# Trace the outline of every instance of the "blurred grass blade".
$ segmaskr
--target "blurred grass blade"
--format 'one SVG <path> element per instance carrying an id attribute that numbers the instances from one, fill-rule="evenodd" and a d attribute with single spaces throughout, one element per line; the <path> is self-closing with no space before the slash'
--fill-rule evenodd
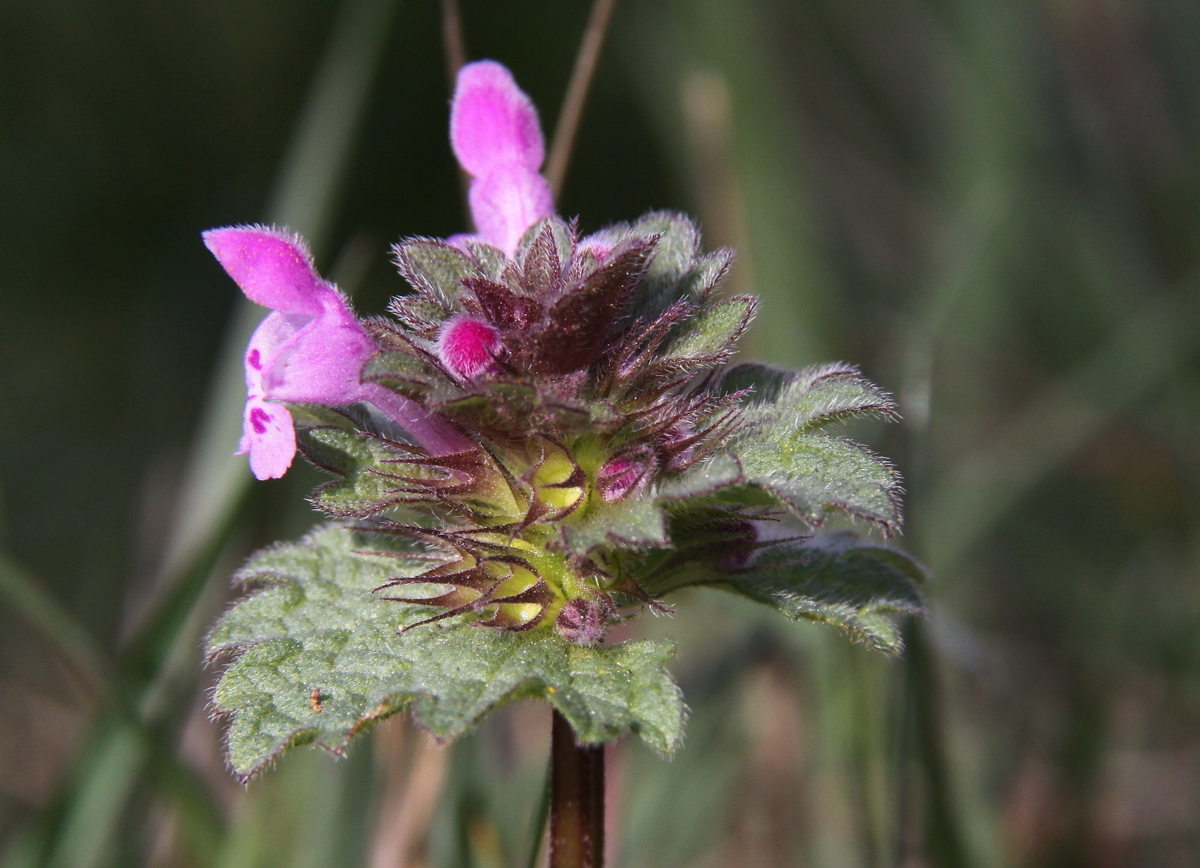
<path id="1" fill-rule="evenodd" d="M 401 718 L 395 718 L 387 724 L 390 730 L 376 730 L 376 747 L 388 755 L 384 763 L 385 790 L 377 802 L 377 825 L 369 864 L 371 868 L 390 868 L 411 863 L 423 846 L 429 825 L 443 791 L 451 748 L 439 743 L 426 733 L 411 731 L 406 740 Z M 401 746 L 407 740 L 412 758 L 407 763 L 401 753 Z"/>
<path id="2" fill-rule="evenodd" d="M 736 227 L 741 237 L 706 235 L 706 243 L 738 246 L 739 257 L 731 278 L 739 292 L 755 292 L 770 315 L 759 318 L 741 348 L 745 354 L 768 357 L 774 363 L 797 367 L 828 359 L 836 342 L 835 297 L 828 261 L 819 246 L 813 218 L 800 116 L 786 98 L 788 89 L 777 73 L 780 60 L 767 36 L 771 28 L 759 5 L 728 0 L 706 0 L 700 3 L 640 4 L 625 37 L 632 41 L 631 62 L 666 150 L 691 170 L 681 179 L 694 188 L 699 202 L 718 202 L 727 213 L 702 213 L 704 225 Z M 712 177 L 707 143 L 684 140 L 685 136 L 703 128 L 715 128 L 732 163 Z M 706 189 L 726 176 L 732 181 L 732 195 L 709 195 Z M 700 108 L 706 116 L 691 117 Z"/>
<path id="3" fill-rule="evenodd" d="M 943 686 L 939 677 L 935 652 L 930 646 L 926 625 L 914 618 L 906 626 L 906 666 L 909 680 L 908 689 L 912 699 L 914 750 L 919 761 L 924 795 L 924 831 L 925 854 L 933 868 L 968 868 L 972 863 L 964 843 L 960 805 L 955 793 L 955 780 L 948 762 L 945 717 L 941 696 Z"/>
<path id="4" fill-rule="evenodd" d="M 117 827 L 137 784 L 145 754 L 145 746 L 141 736 L 132 725 L 109 718 L 96 739 L 67 802 L 64 820 L 47 862 L 48 868 L 92 868 L 105 863 L 115 839 Z"/>
<path id="5" fill-rule="evenodd" d="M 919 520 L 913 525 L 927 530 L 923 548 L 934 573 L 948 573 L 1052 470 L 1098 433 L 1114 416 L 1139 399 L 1151 387 L 1180 366 L 1196 346 L 1198 316 L 1194 286 L 1188 284 L 1169 296 L 1154 299 L 1128 317 L 1113 336 L 1074 370 L 1046 389 L 1027 409 L 993 439 L 959 461 L 930 492 L 926 502 L 919 505 Z"/>
<path id="6" fill-rule="evenodd" d="M 546 164 L 546 177 L 556 199 L 560 196 L 584 108 L 615 5 L 617 0 L 594 0 L 592 8 L 559 114 Z"/>
<path id="7" fill-rule="evenodd" d="M 52 641 L 57 649 L 63 653 L 70 668 L 94 694 L 101 694 L 109 679 L 110 666 L 105 656 L 95 644 L 87 630 L 29 575 L 7 556 L 0 554 L 0 595 L 7 599 L 12 611 L 20 614 Z"/>
<path id="8" fill-rule="evenodd" d="M 225 836 L 225 821 L 214 800 L 210 798 L 206 783 L 192 766 L 177 758 L 173 751 L 174 745 L 156 743 L 150 745 L 150 770 L 155 773 L 154 784 L 174 808 L 174 821 L 184 848 L 196 865 L 211 865 Z"/>
<path id="9" fill-rule="evenodd" d="M 266 211 L 266 222 L 285 225 L 305 237 L 318 257 L 327 245 L 344 177 L 352 157 L 358 129 L 386 43 L 397 0 L 347 0 L 343 6 L 280 168 Z M 267 311 L 239 296 L 220 354 L 182 488 L 177 516 L 164 563 L 163 576 L 173 577 L 202 549 L 251 477 L 244 459 L 232 456 L 240 437 L 245 392 L 242 356 L 250 335 Z"/>
<path id="10" fill-rule="evenodd" d="M 537 868 L 545 835 L 550 805 L 552 776 L 550 767 L 547 766 L 530 825 L 528 837 L 526 868 Z"/>

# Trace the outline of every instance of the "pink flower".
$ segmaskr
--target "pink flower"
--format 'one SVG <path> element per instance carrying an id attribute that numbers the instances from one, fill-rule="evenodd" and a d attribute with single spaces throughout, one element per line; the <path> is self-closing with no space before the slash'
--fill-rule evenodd
<path id="1" fill-rule="evenodd" d="M 253 333 L 244 358 L 248 393 L 242 437 L 237 454 L 249 453 L 251 469 L 258 479 L 279 478 L 288 470 L 297 450 L 292 415 L 281 402 L 341 404 L 370 400 L 435 454 L 462 449 L 466 440 L 446 422 L 408 399 L 374 383 L 361 382 L 363 366 L 378 350 L 337 289 L 319 277 L 304 242 L 279 230 L 258 226 L 240 226 L 210 230 L 202 234 L 206 245 L 247 296 L 254 302 L 273 309 Z"/>
<path id="2" fill-rule="evenodd" d="M 518 88 L 510 72 L 498 62 L 485 60 L 466 65 L 459 72 L 451 115 L 451 139 L 453 150 L 463 169 L 471 175 L 469 202 L 479 238 L 512 256 L 526 229 L 553 213 L 553 196 L 548 184 L 539 173 L 544 157 L 544 144 L 536 110 L 528 96 Z"/>

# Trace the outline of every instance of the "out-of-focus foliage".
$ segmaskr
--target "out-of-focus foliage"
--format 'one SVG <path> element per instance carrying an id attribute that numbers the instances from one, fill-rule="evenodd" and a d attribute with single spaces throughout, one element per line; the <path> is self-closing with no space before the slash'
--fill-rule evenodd
<path id="1" fill-rule="evenodd" d="M 792 368 L 844 357 L 898 398 L 901 427 L 857 423 L 850 433 L 896 461 L 908 488 L 905 544 L 930 566 L 928 628 L 909 629 L 904 660 L 888 662 L 803 624 L 771 624 L 750 601 L 712 594 L 686 600 L 687 617 L 654 619 L 645 636 L 677 641 L 676 674 L 692 707 L 688 741 L 669 763 L 628 742 L 612 756 L 614 865 L 1193 865 L 1200 850 L 1200 396 L 1198 377 L 1200 214 L 1200 6 L 1164 0 L 620 0 L 560 204 L 587 231 L 661 207 L 696 213 L 709 244 L 739 248 L 727 291 L 763 297 L 747 357 Z M 501 865 L 527 860 L 549 733 L 538 708 L 519 702 L 448 752 L 392 721 L 343 759 L 298 750 L 242 791 L 221 764 L 199 644 L 245 554 L 268 540 L 299 537 L 316 519 L 299 505 L 316 472 L 251 487 L 230 512 L 209 511 L 219 539 L 170 571 L 163 569 L 183 472 L 235 292 L 198 242 L 201 228 L 269 218 L 308 223 L 320 265 L 370 313 L 403 288 L 385 253 L 400 236 L 462 231 L 460 190 L 445 137 L 448 93 L 437 4 L 407 0 L 151 2 L 14 0 L 0 5 L 0 271 L 5 339 L 0 345 L 3 635 L 0 639 L 0 832 L 8 865 Z M 461 3 L 469 56 L 504 60 L 553 122 L 588 12 L 585 2 Z M 376 13 L 385 23 L 377 68 L 352 43 L 356 18 Z M 361 126 L 304 121 L 313 105 L 349 106 L 364 96 Z"/>

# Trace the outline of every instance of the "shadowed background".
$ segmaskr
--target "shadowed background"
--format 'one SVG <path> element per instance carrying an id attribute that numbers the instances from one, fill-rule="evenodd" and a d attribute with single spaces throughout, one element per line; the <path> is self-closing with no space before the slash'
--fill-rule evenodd
<path id="1" fill-rule="evenodd" d="M 763 296 L 763 312 L 744 353 L 790 366 L 844 358 L 898 396 L 905 422 L 852 432 L 895 460 L 909 482 L 907 546 L 932 568 L 929 622 L 910 631 L 905 659 L 891 660 L 713 592 L 680 597 L 678 617 L 647 620 L 644 631 L 680 642 L 675 670 L 693 710 L 686 747 L 670 764 L 628 744 L 611 752 L 611 863 L 623 866 L 1187 866 L 1200 858 L 1200 83 L 1200 5 L 1177 0 L 619 0 L 559 204 L 586 232 L 656 207 L 687 210 L 701 219 L 707 244 L 739 247 L 731 286 Z M 256 546 L 299 535 L 318 518 L 301 498 L 320 476 L 306 467 L 281 481 L 248 485 L 244 459 L 235 459 L 241 337 L 255 316 L 198 240 L 203 228 L 254 221 L 287 222 L 313 239 L 320 267 L 372 314 L 405 288 L 386 260 L 387 245 L 407 234 L 446 235 L 465 229 L 458 176 L 446 139 L 449 95 L 440 7 L 432 0 L 9 0 L 0 14 L 0 606 L 0 834 L 7 866 L 502 866 L 528 864 L 548 742 L 546 709 L 517 704 L 448 750 L 394 719 L 339 759 L 301 749 L 244 790 L 222 768 L 219 724 L 208 721 L 200 638 L 229 595 L 227 575 Z M 586 2 L 462 2 L 467 54 L 506 62 L 552 130 L 590 9 Z"/>

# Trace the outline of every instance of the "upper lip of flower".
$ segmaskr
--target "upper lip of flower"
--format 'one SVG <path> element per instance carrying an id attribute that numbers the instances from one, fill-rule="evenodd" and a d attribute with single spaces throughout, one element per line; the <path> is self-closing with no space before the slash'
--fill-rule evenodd
<path id="1" fill-rule="evenodd" d="M 544 158 L 544 142 L 536 110 L 527 95 L 518 88 L 509 71 L 499 63 L 485 60 L 465 65 L 459 72 L 451 114 L 451 144 L 461 166 L 472 178 L 468 197 L 473 219 L 480 238 L 511 256 L 526 231 L 554 211 L 553 194 L 539 171 Z"/>

